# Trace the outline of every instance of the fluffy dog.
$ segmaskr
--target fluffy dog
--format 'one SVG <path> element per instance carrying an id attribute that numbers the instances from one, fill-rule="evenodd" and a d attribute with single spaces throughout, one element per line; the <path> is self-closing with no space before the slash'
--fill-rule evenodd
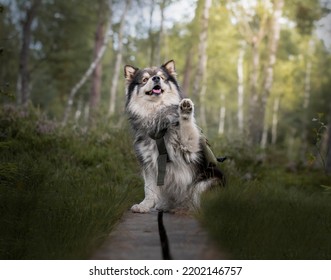
<path id="1" fill-rule="evenodd" d="M 194 114 L 194 103 L 189 99 L 183 99 L 176 77 L 175 62 L 171 60 L 161 66 L 141 69 L 128 65 L 123 69 L 126 81 L 126 109 L 134 135 L 134 148 L 138 159 L 141 165 L 144 182 L 145 199 L 140 203 L 133 205 L 131 209 L 134 212 L 145 213 L 154 208 L 164 211 L 179 207 L 198 207 L 201 193 L 218 184 L 224 184 L 224 178 L 222 173 L 214 164 L 210 164 L 204 151 L 205 140 L 196 124 Z M 167 154 L 167 161 L 165 165 L 164 185 L 157 185 L 158 172 L 161 172 L 158 164 L 159 150 L 156 142 L 161 139 L 164 141 Z"/>

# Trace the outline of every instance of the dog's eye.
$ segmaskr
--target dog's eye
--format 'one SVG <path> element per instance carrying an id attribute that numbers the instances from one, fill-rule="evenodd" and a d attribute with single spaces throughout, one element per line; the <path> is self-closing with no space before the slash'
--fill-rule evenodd
<path id="1" fill-rule="evenodd" d="M 145 83 L 148 81 L 148 78 L 146 77 L 142 79 L 142 82 Z"/>

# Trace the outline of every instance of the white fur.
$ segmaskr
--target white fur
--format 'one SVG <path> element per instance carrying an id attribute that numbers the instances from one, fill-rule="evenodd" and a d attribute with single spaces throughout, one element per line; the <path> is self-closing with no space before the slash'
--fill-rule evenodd
<path id="1" fill-rule="evenodd" d="M 145 213 L 156 207 L 157 209 L 168 210 L 175 207 L 198 207 L 200 202 L 200 194 L 209 188 L 216 182 L 217 178 L 203 179 L 199 179 L 202 155 L 200 144 L 200 129 L 197 127 L 194 116 L 194 103 L 189 99 L 181 99 L 177 86 L 170 81 L 166 82 L 161 70 L 151 68 L 144 71 L 139 81 L 135 80 L 141 86 L 135 86 L 132 92 L 126 92 L 128 100 L 127 106 L 127 110 L 132 118 L 133 126 L 136 134 L 135 147 L 137 153 L 142 163 L 143 172 L 145 197 L 143 201 L 138 204 L 133 205 L 131 209 L 134 212 Z M 164 140 L 170 161 L 166 165 L 166 172 L 163 186 L 157 186 L 157 180 L 158 168 L 157 161 L 159 153 L 155 141 L 148 136 L 149 129 L 154 128 L 159 128 L 158 125 L 166 126 L 166 132 L 164 136 Z M 135 74 L 138 69 L 131 66 L 125 66 L 125 74 L 127 81 L 127 91 L 131 81 L 136 78 Z M 160 77 L 161 94 L 147 94 L 153 89 L 153 75 Z M 163 65 L 174 78 L 176 74 L 173 60 Z M 178 112 L 166 111 L 167 109 L 171 109 L 173 105 L 178 106 Z M 162 113 L 164 109 L 166 113 Z M 179 126 L 175 121 L 179 122 Z"/>

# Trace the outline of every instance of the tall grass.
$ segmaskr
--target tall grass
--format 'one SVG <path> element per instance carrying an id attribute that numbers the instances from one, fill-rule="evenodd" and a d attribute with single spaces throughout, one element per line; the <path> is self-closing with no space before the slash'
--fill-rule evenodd
<path id="1" fill-rule="evenodd" d="M 108 234 L 118 219 L 140 192 L 142 183 L 139 174 L 138 166 L 131 147 L 131 141 L 127 128 L 114 130 L 104 128 L 87 132 L 70 128 L 62 128 L 55 123 L 49 121 L 40 114 L 32 110 L 25 112 L 2 110 L 0 114 L 0 259 L 86 259 Z"/>
<path id="2" fill-rule="evenodd" d="M 229 258 L 235 259 L 331 259 L 331 195 L 322 186 L 330 186 L 331 180 L 320 170 L 303 169 L 296 172 L 287 172 L 283 165 L 278 161 L 276 156 L 270 160 L 269 165 L 258 164 L 253 159 L 253 151 L 235 155 L 231 161 L 224 163 L 225 172 L 228 176 L 228 187 L 206 194 L 203 200 L 203 205 L 200 218 L 217 242 L 221 250 L 225 251 Z M 252 174 L 248 180 L 245 174 L 248 169 Z"/>

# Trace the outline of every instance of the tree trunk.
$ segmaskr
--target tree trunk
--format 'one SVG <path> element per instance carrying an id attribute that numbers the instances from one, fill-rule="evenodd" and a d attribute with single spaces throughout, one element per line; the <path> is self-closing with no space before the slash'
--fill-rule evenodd
<path id="1" fill-rule="evenodd" d="M 274 101 L 273 109 L 272 124 L 272 131 L 271 142 L 274 146 L 275 145 L 277 141 L 277 137 L 278 119 L 280 105 L 280 101 L 281 97 L 279 96 L 277 96 Z"/>
<path id="2" fill-rule="evenodd" d="M 30 75 L 28 67 L 29 67 L 30 42 L 31 40 L 31 29 L 34 18 L 35 19 L 38 7 L 41 3 L 41 0 L 35 0 L 31 3 L 31 7 L 26 9 L 26 14 L 24 19 L 22 22 L 22 44 L 19 57 L 19 75 L 18 79 L 19 87 L 18 92 L 19 90 L 19 96 L 18 100 L 21 105 L 26 105 L 30 99 L 30 92 L 29 88 L 30 84 Z"/>
<path id="3" fill-rule="evenodd" d="M 113 116 L 115 112 L 116 104 L 116 99 L 118 84 L 121 65 L 123 53 L 123 34 L 124 26 L 126 15 L 129 9 L 130 3 L 131 5 L 131 0 L 126 0 L 124 10 L 121 16 L 119 29 L 118 34 L 118 49 L 116 54 L 116 58 L 113 77 L 112 80 L 111 88 L 110 93 L 110 101 L 109 106 L 108 117 Z"/>
<path id="4" fill-rule="evenodd" d="M 262 133 L 260 144 L 261 149 L 264 150 L 266 148 L 268 139 L 268 130 L 269 128 L 267 120 L 267 111 L 265 108 L 264 112 L 265 110 L 265 120 L 263 124 L 263 128 Z"/>
<path id="5" fill-rule="evenodd" d="M 89 118 L 90 122 L 93 118 L 94 114 L 97 109 L 99 105 L 101 93 L 101 87 L 102 79 L 101 81 L 102 73 L 102 63 L 99 61 L 93 71 L 92 76 L 92 86 L 90 94 L 89 107 L 89 114 L 90 112 Z M 95 40 L 93 60 L 97 58 L 99 52 L 102 47 L 102 42 L 103 44 L 105 33 L 104 35 L 105 21 L 103 14 L 104 8 L 103 2 L 99 2 L 99 9 L 98 13 L 101 17 L 98 22 L 95 36 Z"/>
<path id="6" fill-rule="evenodd" d="M 161 63 L 164 63 L 161 52 L 163 45 L 164 39 L 163 41 L 164 33 L 164 23 L 165 17 L 164 12 L 168 1 L 166 0 L 162 0 L 160 4 L 160 9 L 161 17 L 159 34 L 157 43 L 156 48 L 156 65 L 161 65 Z"/>
<path id="7" fill-rule="evenodd" d="M 280 20 L 282 15 L 282 11 L 284 4 L 284 0 L 275 0 L 274 5 L 274 9 L 271 21 L 270 35 L 268 49 L 268 60 L 265 73 L 266 72 L 263 85 L 262 92 L 262 98 L 261 96 L 262 101 L 261 108 L 262 124 L 266 127 L 267 119 L 267 112 L 266 114 L 267 106 L 267 102 L 270 95 L 271 88 L 273 83 L 274 66 L 276 62 L 276 56 L 280 34 Z M 265 147 L 265 142 L 264 147 Z"/>
<path id="8" fill-rule="evenodd" d="M 106 33 L 101 47 L 97 55 L 88 68 L 80 80 L 71 90 L 68 98 L 66 107 L 64 113 L 63 119 L 62 121 L 62 125 L 64 125 L 67 123 L 72 107 L 74 99 L 79 89 L 83 86 L 86 81 L 91 75 L 94 70 L 102 58 L 107 48 L 108 43 L 110 38 L 111 22 L 111 6 L 112 0 L 109 0 L 109 15 L 108 24 L 106 29 Z"/>
<path id="9" fill-rule="evenodd" d="M 308 50 L 306 55 L 307 59 L 305 72 L 304 85 L 304 94 L 302 108 L 302 120 L 301 141 L 300 158 L 303 163 L 306 161 L 307 143 L 307 133 L 309 122 L 308 109 L 310 102 L 311 96 L 311 78 L 312 62 L 312 58 L 314 47 L 314 43 L 312 39 L 311 39 L 308 44 Z"/>
<path id="10" fill-rule="evenodd" d="M 331 105 L 330 107 L 329 120 L 327 140 L 326 160 L 326 172 L 331 175 Z"/>
<path id="11" fill-rule="evenodd" d="M 260 97 L 258 93 L 258 85 L 259 69 L 260 57 L 258 44 L 259 42 L 256 38 L 252 43 L 252 67 L 250 77 L 250 93 L 251 95 L 249 107 L 249 135 L 248 139 L 250 145 L 258 143 L 261 138 L 262 129 L 260 128 L 261 116 L 260 109 L 261 111 L 261 101 Z"/>
<path id="12" fill-rule="evenodd" d="M 206 116 L 205 103 L 206 85 L 207 77 L 206 73 L 208 56 L 207 54 L 208 38 L 208 30 L 209 10 L 212 4 L 212 0 L 204 0 L 203 11 L 201 21 L 201 28 L 199 38 L 199 56 L 198 69 L 195 80 L 194 89 L 193 91 L 195 95 L 198 95 L 196 100 L 199 100 L 198 105 L 200 109 L 200 124 L 205 130 L 207 126 Z"/>
<path id="13" fill-rule="evenodd" d="M 183 79 L 182 88 L 183 95 L 188 98 L 188 94 L 190 90 L 191 81 L 192 67 L 192 61 L 193 49 L 191 48 L 187 53 L 185 62 Z"/>
<path id="14" fill-rule="evenodd" d="M 226 109 L 225 102 L 225 96 L 223 92 L 221 95 L 221 102 L 220 115 L 219 126 L 218 133 L 219 135 L 223 135 L 224 134 L 225 120 Z"/>
<path id="15" fill-rule="evenodd" d="M 153 19 L 155 3 L 155 0 L 150 0 L 151 2 L 150 6 L 149 29 L 148 34 L 149 32 L 149 52 L 150 66 L 153 66 L 155 61 L 154 62 L 155 50 L 155 45 L 153 33 Z"/>
<path id="16" fill-rule="evenodd" d="M 238 87 L 238 110 L 237 114 L 238 124 L 238 129 L 240 134 L 243 134 L 244 126 L 244 107 L 243 109 L 244 101 L 244 70 L 243 63 L 245 51 L 245 44 L 243 40 L 240 44 L 240 48 L 239 53 L 237 64 Z"/>

